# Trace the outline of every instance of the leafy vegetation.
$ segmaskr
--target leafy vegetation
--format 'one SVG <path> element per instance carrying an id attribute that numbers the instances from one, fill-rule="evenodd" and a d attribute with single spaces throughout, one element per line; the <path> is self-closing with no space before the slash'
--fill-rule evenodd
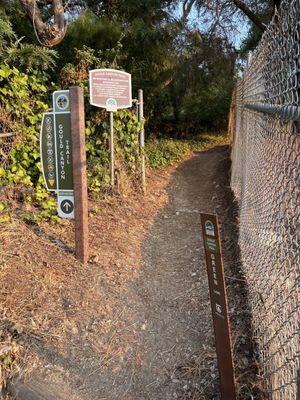
<path id="1" fill-rule="evenodd" d="M 156 139 L 148 141 L 146 145 L 146 154 L 149 167 L 158 168 L 168 166 L 180 161 L 189 151 L 200 151 L 215 145 L 222 145 L 228 143 L 226 135 L 222 134 L 203 134 L 187 139 Z"/>

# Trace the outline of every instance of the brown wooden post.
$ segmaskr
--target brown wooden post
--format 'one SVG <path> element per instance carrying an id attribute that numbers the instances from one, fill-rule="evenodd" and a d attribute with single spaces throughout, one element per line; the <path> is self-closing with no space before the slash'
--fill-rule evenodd
<path id="1" fill-rule="evenodd" d="M 221 248 L 221 243 L 217 216 L 213 214 L 207 214 L 201 213 L 201 221 L 204 245 L 206 260 L 209 286 L 212 314 L 214 328 L 216 349 L 217 354 L 220 379 L 221 400 L 236 400 L 235 379 L 231 340 L 230 329 L 224 272 Z"/>
<path id="2" fill-rule="evenodd" d="M 78 260 L 83 263 L 87 263 L 89 256 L 88 229 L 88 203 L 87 186 L 86 163 L 85 130 L 84 103 L 83 89 L 80 87 L 70 87 L 70 94 L 71 126 L 73 170 L 74 195 L 75 207 L 75 253 Z"/>

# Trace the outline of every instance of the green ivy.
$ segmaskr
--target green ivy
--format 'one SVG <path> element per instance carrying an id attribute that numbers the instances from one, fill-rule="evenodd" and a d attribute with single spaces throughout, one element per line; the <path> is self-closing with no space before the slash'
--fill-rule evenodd
<path id="1" fill-rule="evenodd" d="M 39 219 L 41 214 L 44 217 L 52 217 L 56 211 L 56 206 L 54 201 L 47 192 L 44 186 L 42 176 L 39 149 L 39 128 L 43 113 L 48 109 L 47 101 L 49 84 L 46 77 L 41 75 L 35 74 L 28 75 L 15 68 L 11 68 L 5 64 L 0 66 L 0 105 L 2 109 L 14 122 L 13 128 L 16 135 L 16 139 L 13 147 L 9 154 L 10 160 L 9 167 L 5 170 L 0 168 L 0 185 L 18 184 L 33 188 L 33 194 L 26 196 L 25 201 L 39 207 L 41 213 L 35 214 L 35 219 Z"/>
<path id="2" fill-rule="evenodd" d="M 201 134 L 190 137 L 190 139 L 182 139 L 178 140 L 174 139 L 158 139 L 147 141 L 145 151 L 146 153 L 147 163 L 150 167 L 159 168 L 174 164 L 179 161 L 190 151 L 199 151 L 218 145 L 228 144 L 228 137 L 223 134 Z"/>
<path id="3" fill-rule="evenodd" d="M 86 133 L 87 141 L 86 147 L 87 151 L 88 173 L 88 186 L 90 194 L 95 197 L 108 190 L 110 181 L 109 166 L 110 159 L 109 150 L 109 125 L 107 114 L 98 124 L 94 124 L 90 121 L 87 121 Z M 124 173 L 131 182 L 136 181 L 140 159 L 140 154 L 138 140 L 138 132 L 141 128 L 136 116 L 128 110 L 123 110 L 114 114 L 114 140 L 115 170 L 116 178 Z"/>

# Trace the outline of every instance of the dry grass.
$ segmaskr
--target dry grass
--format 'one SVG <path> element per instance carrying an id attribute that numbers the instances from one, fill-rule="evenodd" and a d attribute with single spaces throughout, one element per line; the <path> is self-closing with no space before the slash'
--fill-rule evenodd
<path id="1" fill-rule="evenodd" d="M 4 350 L 8 340 L 10 348 L 8 355 L 12 357 L 13 362 L 8 366 L 2 366 L 0 384 L 3 388 L 7 380 L 16 373 L 24 374 L 38 366 L 40 354 L 36 353 L 37 347 L 44 346 L 49 349 L 56 349 L 57 354 L 64 354 L 70 340 L 76 337 L 91 343 L 103 366 L 123 358 L 127 350 L 126 343 L 125 308 L 120 308 L 119 299 L 125 283 L 137 276 L 140 266 L 141 255 L 140 242 L 157 211 L 167 199 L 163 190 L 169 178 L 168 172 L 152 173 L 152 177 L 155 181 L 145 200 L 128 189 L 127 195 L 112 197 L 90 205 L 93 216 L 90 220 L 90 237 L 91 257 L 88 265 L 84 266 L 75 260 L 73 250 L 74 242 L 73 223 L 68 221 L 55 225 L 44 223 L 28 225 L 18 217 L 18 210 L 15 203 L 10 223 L 0 225 L 1 246 L 0 261 L 0 310 L 3 331 L 8 333 L 0 340 Z M 19 363 L 20 353 L 23 359 L 27 352 L 26 363 Z"/>

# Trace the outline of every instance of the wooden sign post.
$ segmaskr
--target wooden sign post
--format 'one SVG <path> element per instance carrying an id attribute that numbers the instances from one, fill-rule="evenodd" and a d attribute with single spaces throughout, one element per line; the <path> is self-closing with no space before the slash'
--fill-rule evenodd
<path id="1" fill-rule="evenodd" d="M 73 169 L 74 196 L 75 204 L 75 248 L 76 258 L 83 263 L 87 263 L 89 256 L 88 229 L 88 202 L 87 187 L 86 164 L 85 130 L 84 103 L 83 89 L 80 87 L 70 87 L 70 94 L 71 126 L 72 147 Z"/>
<path id="2" fill-rule="evenodd" d="M 236 398 L 234 369 L 231 342 L 227 300 L 222 257 L 220 237 L 217 216 L 212 214 L 205 214 L 201 213 L 201 221 L 208 276 L 214 330 L 221 390 L 221 396 L 222 400 L 235 400 Z"/>

